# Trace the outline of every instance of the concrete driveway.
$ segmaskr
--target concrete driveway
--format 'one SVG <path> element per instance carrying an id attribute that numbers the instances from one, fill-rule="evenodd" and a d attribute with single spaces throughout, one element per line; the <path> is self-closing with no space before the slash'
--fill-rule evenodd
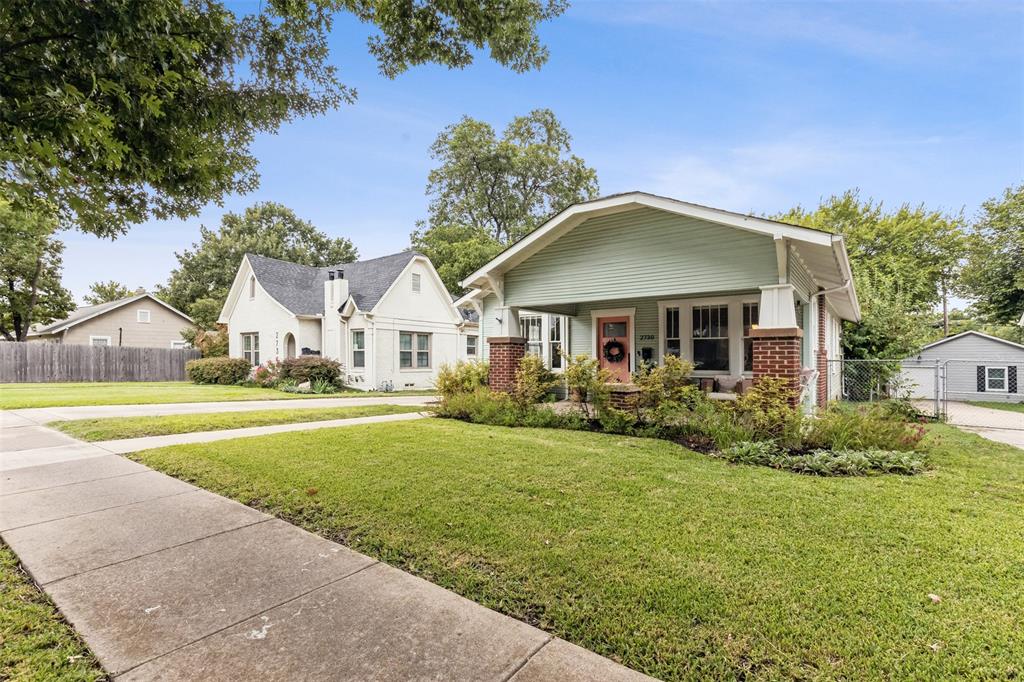
<path id="1" fill-rule="evenodd" d="M 1015 446 L 1024 450 L 1024 413 L 979 406 L 961 402 L 950 401 L 946 406 L 948 423 L 991 440 Z"/>

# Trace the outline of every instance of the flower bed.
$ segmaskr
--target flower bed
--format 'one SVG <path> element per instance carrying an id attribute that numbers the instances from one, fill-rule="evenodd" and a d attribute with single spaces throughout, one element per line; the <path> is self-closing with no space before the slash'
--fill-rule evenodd
<path id="1" fill-rule="evenodd" d="M 693 450 L 721 458 L 733 463 L 764 466 L 799 473 L 826 476 L 847 476 L 886 473 L 914 475 L 927 468 L 927 456 L 918 449 L 925 432 L 921 425 L 909 422 L 902 411 L 880 404 L 856 409 L 832 406 L 811 418 L 792 406 L 788 385 L 779 379 L 764 378 L 733 402 L 712 401 L 689 382 L 690 364 L 675 358 L 667 359 L 665 364 L 633 376 L 639 390 L 625 408 L 612 406 L 608 381 L 594 360 L 582 356 L 568 359 L 564 379 L 573 402 L 571 409 L 558 410 L 537 403 L 553 380 L 535 358 L 525 357 L 517 375 L 517 389 L 510 394 L 493 392 L 486 387 L 486 374 L 477 363 L 464 363 L 444 369 L 438 388 L 442 398 L 438 415 L 482 424 L 587 430 L 671 440 Z"/>

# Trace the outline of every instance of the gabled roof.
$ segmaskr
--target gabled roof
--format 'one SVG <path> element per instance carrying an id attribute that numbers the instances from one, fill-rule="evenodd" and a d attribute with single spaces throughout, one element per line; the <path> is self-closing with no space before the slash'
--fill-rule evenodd
<path id="1" fill-rule="evenodd" d="M 799 255 L 817 283 L 831 294 L 833 303 L 847 319 L 859 319 L 860 312 L 843 237 L 823 230 L 798 226 L 758 217 L 695 204 L 639 191 L 632 191 L 574 204 L 559 212 L 518 242 L 508 248 L 461 282 L 462 286 L 470 290 L 490 287 L 490 278 L 503 274 L 590 218 L 618 213 L 644 207 L 652 208 L 725 226 L 771 236 L 778 240 L 787 240 L 797 246 Z"/>
<path id="2" fill-rule="evenodd" d="M 46 335 L 60 332 L 81 323 L 142 299 L 147 298 L 185 319 L 190 323 L 195 323 L 189 316 L 157 298 L 148 291 L 118 300 L 90 306 L 85 306 L 78 308 L 62 320 L 52 322 L 44 326 L 35 327 L 29 332 L 29 336 Z"/>
<path id="3" fill-rule="evenodd" d="M 324 315 L 324 293 L 323 282 L 328 281 L 328 272 L 342 270 L 349 286 L 349 294 L 360 310 L 369 311 L 375 306 L 413 258 L 422 255 L 414 251 L 406 251 L 377 258 L 323 267 L 314 267 L 252 254 L 245 254 L 257 280 L 266 292 L 294 315 Z"/>
<path id="4" fill-rule="evenodd" d="M 969 330 L 942 339 L 928 344 L 922 347 L 921 350 L 932 348 L 966 336 L 971 335 L 1006 344 L 1024 351 L 1024 345 L 1020 344 L 1004 339 L 973 330 Z"/>

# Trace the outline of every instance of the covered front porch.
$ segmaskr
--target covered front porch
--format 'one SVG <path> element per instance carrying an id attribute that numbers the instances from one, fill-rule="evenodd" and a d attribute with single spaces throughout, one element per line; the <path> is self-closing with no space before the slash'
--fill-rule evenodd
<path id="1" fill-rule="evenodd" d="M 645 363 L 660 364 L 671 354 L 694 363 L 694 376 L 713 389 L 728 391 L 763 376 L 781 376 L 792 382 L 793 388 L 821 401 L 825 401 L 823 368 L 828 354 L 838 354 L 839 320 L 858 317 L 843 239 L 827 233 L 634 192 L 570 207 L 463 281 L 471 291 L 457 303 L 474 307 L 479 314 L 484 356 L 492 362 L 492 388 L 504 390 L 514 378 L 514 367 L 524 353 L 538 354 L 557 373 L 564 354 L 593 356 L 623 384 Z M 819 385 L 819 395 L 802 389 Z"/>

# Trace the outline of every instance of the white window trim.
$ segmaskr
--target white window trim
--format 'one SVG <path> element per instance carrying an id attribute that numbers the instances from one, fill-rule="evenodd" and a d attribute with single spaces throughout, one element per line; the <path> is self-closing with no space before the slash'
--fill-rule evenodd
<path id="1" fill-rule="evenodd" d="M 101 339 L 105 339 L 107 343 L 106 342 L 106 347 L 112 347 L 112 340 L 111 336 L 95 335 L 89 335 L 89 345 L 94 346 L 94 340 Z M 98 347 L 104 347 L 102 346 L 95 346 Z"/>
<path id="2" fill-rule="evenodd" d="M 657 362 L 663 365 L 666 349 L 665 309 L 670 308 L 679 308 L 680 312 L 679 326 L 681 358 L 693 362 L 692 341 L 692 310 L 694 306 L 723 305 L 728 306 L 729 323 L 729 368 L 728 372 L 713 370 L 694 370 L 693 377 L 711 377 L 725 375 L 752 378 L 753 372 L 743 372 L 743 340 L 742 315 L 744 303 L 760 303 L 760 293 L 751 293 L 743 295 L 705 298 L 693 298 L 662 300 L 658 301 L 658 319 Z"/>
<path id="3" fill-rule="evenodd" d="M 244 332 L 240 334 L 240 347 L 243 359 L 247 359 L 253 367 L 260 366 L 262 359 L 260 356 L 261 352 L 259 348 L 259 332 Z M 254 337 L 255 342 L 250 350 L 246 351 L 244 341 L 247 336 Z M 248 351 L 249 357 L 245 358 Z M 253 362 L 254 358 L 258 362 Z"/>
<path id="4" fill-rule="evenodd" d="M 480 340 L 478 334 L 467 334 L 465 337 L 465 353 L 467 358 L 479 359 L 480 355 Z M 474 352 L 470 355 L 469 350 L 469 343 L 470 339 L 474 339 L 473 348 Z"/>
<path id="5" fill-rule="evenodd" d="M 365 328 L 355 328 L 349 330 L 349 366 L 353 374 L 361 374 L 366 372 L 366 362 L 368 354 L 367 347 L 367 334 Z M 361 349 L 356 349 L 354 341 L 354 334 L 361 331 L 363 335 L 363 348 L 360 350 L 364 353 L 363 358 L 363 366 L 359 367 L 355 366 L 354 361 L 354 353 Z"/>
<path id="6" fill-rule="evenodd" d="M 420 273 L 411 273 L 411 289 L 412 293 L 416 294 L 420 294 L 422 290 L 422 278 Z"/>
<path id="7" fill-rule="evenodd" d="M 1005 393 L 1009 393 L 1009 366 L 985 366 L 985 392 Z M 1003 375 L 1002 380 L 1003 388 L 1001 389 L 992 388 L 989 382 L 990 382 L 989 371 L 996 369 L 1003 369 Z"/>
<path id="8" fill-rule="evenodd" d="M 630 350 L 628 359 L 629 365 L 628 369 L 631 374 L 636 370 L 635 361 L 637 348 L 635 334 L 635 307 L 629 308 L 601 309 L 591 310 L 591 357 L 598 358 L 597 340 L 600 331 L 597 322 L 599 318 L 610 317 L 628 317 L 627 335 L 630 340 Z"/>
<path id="9" fill-rule="evenodd" d="M 397 365 L 399 373 L 429 373 L 434 371 L 434 333 L 429 331 L 415 331 L 406 329 L 398 331 L 396 350 L 398 354 L 397 361 Z M 411 351 L 403 351 L 412 353 L 412 366 L 407 368 L 401 367 L 401 334 L 409 334 L 413 336 Z M 428 367 L 416 367 L 417 353 L 424 352 L 418 349 L 417 336 L 424 336 L 428 337 Z"/>
<path id="10" fill-rule="evenodd" d="M 518 312 L 521 333 L 523 329 L 522 318 L 527 317 L 541 317 L 541 357 L 546 367 L 554 373 L 560 373 L 564 371 L 566 363 L 563 359 L 562 367 L 556 368 L 552 367 L 550 331 L 552 317 L 562 318 L 562 338 L 560 342 L 564 352 L 571 352 L 569 344 L 569 316 L 556 313 L 548 313 L 527 309 L 523 309 Z M 478 339 L 478 357 L 480 352 L 480 343 Z"/>
<path id="11" fill-rule="evenodd" d="M 150 324 L 151 322 L 151 311 L 148 309 L 137 309 L 137 323 Z M 142 320 L 143 313 L 145 313 L 146 320 Z"/>

